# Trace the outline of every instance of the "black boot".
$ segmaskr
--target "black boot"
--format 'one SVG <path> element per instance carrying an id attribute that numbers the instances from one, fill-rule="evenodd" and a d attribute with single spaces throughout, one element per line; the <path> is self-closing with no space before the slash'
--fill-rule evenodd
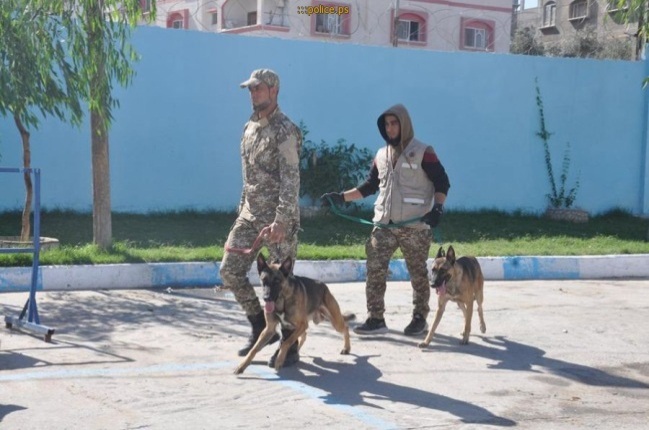
<path id="1" fill-rule="evenodd" d="M 286 358 L 283 364 L 283 367 L 288 367 L 296 364 L 299 360 L 298 341 L 295 341 L 291 346 L 288 351 Z M 273 355 L 269 360 L 268 365 L 269 367 L 274 368 L 277 357 L 279 352 L 279 347 Z M 292 334 L 294 330 L 282 329 L 282 343 Z"/>
<path id="2" fill-rule="evenodd" d="M 238 351 L 238 356 L 246 356 L 255 344 L 257 341 L 261 333 L 265 328 L 266 324 L 263 311 L 253 316 L 247 316 L 247 317 L 251 324 L 252 328 L 252 332 L 249 338 L 248 337 L 248 342 L 243 348 Z M 279 336 L 276 332 L 267 344 L 271 344 L 279 340 Z"/>

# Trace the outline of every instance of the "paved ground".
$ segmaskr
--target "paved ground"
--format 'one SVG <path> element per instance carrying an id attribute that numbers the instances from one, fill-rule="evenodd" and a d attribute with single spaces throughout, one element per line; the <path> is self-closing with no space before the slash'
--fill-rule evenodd
<path id="1" fill-rule="evenodd" d="M 1 430 L 60 429 L 206 429 L 257 428 L 302 429 L 308 428 L 391 429 L 403 428 L 470 429 L 513 427 L 524 429 L 646 429 L 649 416 L 649 280 L 619 281 L 525 281 L 487 282 L 485 289 L 486 334 L 473 333 L 469 346 L 458 345 L 462 312 L 450 304 L 431 347 L 423 351 L 416 347 L 417 341 L 400 333 L 409 320 L 411 295 L 408 283 L 390 282 L 387 296 L 389 333 L 379 338 L 360 338 L 352 333 L 352 355 L 339 356 L 342 339 L 327 323 L 312 328 L 299 365 L 276 373 L 264 365 L 276 346 L 267 347 L 242 376 L 235 376 L 236 353 L 248 331 L 241 312 L 230 293 L 211 290 L 107 290 L 38 293 L 38 302 L 42 323 L 57 328 L 51 344 L 25 333 L 0 329 L 0 426 Z M 364 285 L 356 283 L 330 285 L 342 308 L 364 317 Z M 26 299 L 26 293 L 0 293 L 0 315 L 17 315 Z"/>

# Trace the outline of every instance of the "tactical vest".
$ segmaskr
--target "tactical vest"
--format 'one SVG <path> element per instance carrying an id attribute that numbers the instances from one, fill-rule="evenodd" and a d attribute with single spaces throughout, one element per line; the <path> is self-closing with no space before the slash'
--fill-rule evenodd
<path id="1" fill-rule="evenodd" d="M 421 167 L 422 162 L 427 146 L 413 138 L 398 159 L 393 167 L 392 153 L 387 146 L 380 149 L 377 154 L 376 161 L 379 178 L 379 193 L 374 206 L 374 222 L 386 224 L 390 221 L 396 223 L 422 216 L 431 210 L 434 193 L 434 186 Z M 421 228 L 428 228 L 427 224 L 420 222 L 407 224 L 408 227 Z"/>

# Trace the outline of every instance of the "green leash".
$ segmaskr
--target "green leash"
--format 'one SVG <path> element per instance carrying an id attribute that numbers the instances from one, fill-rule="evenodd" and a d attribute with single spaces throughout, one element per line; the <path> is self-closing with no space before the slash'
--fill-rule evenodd
<path id="1" fill-rule="evenodd" d="M 370 225 L 375 227 L 384 228 L 397 228 L 402 227 L 409 224 L 421 221 L 421 217 L 412 218 L 401 222 L 388 224 L 384 224 L 366 220 L 362 218 L 351 216 L 343 213 L 339 209 L 334 203 L 330 197 L 326 197 L 329 202 L 332 212 L 336 215 L 354 222 L 357 222 L 364 225 Z M 442 244 L 441 238 L 439 234 L 439 228 L 431 229 L 433 238 L 437 243 Z"/>

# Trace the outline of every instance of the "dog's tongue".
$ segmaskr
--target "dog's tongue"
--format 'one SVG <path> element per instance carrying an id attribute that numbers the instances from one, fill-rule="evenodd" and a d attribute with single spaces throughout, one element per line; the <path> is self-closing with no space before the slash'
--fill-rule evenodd
<path id="1" fill-rule="evenodd" d="M 446 294 L 446 282 L 442 282 L 444 283 L 437 289 L 437 293 L 438 295 L 442 295 Z"/>
<path id="2" fill-rule="evenodd" d="M 274 301 L 266 301 L 265 304 L 264 309 L 266 313 L 271 313 L 273 312 L 275 308 L 275 304 Z"/>

